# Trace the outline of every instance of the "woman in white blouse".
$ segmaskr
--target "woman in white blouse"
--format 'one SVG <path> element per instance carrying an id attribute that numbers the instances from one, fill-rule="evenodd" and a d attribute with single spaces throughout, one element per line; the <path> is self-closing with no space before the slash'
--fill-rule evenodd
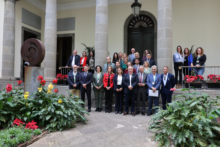
<path id="1" fill-rule="evenodd" d="M 113 88 L 115 95 L 115 114 L 119 114 L 117 113 L 121 114 L 122 112 L 123 96 L 123 71 L 121 67 L 120 66 L 117 70 L 117 74 L 114 75 L 113 83 L 114 87 Z"/>

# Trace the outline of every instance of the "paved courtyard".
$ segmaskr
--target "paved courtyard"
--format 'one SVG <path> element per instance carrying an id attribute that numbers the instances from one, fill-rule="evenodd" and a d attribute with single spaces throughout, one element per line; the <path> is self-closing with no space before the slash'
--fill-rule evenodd
<path id="1" fill-rule="evenodd" d="M 87 115 L 88 120 L 87 124 L 77 124 L 77 127 L 72 129 L 59 132 L 55 132 L 47 135 L 33 144 L 28 147 L 49 147 L 47 146 L 56 147 L 156 147 L 157 143 L 150 140 L 152 137 L 154 135 L 146 130 L 149 125 L 150 117 L 140 115 L 140 114 L 134 117 L 130 115 L 124 116 L 121 114 L 117 114 L 113 113 L 107 114 L 104 112 L 94 112 L 94 108 L 88 117 Z"/>

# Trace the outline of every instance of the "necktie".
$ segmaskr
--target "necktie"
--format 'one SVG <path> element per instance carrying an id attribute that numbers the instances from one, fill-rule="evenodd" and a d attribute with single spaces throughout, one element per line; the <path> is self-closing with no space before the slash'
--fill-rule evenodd
<path id="1" fill-rule="evenodd" d="M 86 71 L 84 75 L 86 77 L 87 76 Z"/>
<path id="2" fill-rule="evenodd" d="M 142 74 L 141 72 L 140 83 L 142 83 Z"/>

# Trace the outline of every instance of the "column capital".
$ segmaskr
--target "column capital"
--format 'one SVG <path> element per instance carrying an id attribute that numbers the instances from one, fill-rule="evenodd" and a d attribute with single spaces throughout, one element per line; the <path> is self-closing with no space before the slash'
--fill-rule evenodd
<path id="1" fill-rule="evenodd" d="M 6 3 L 8 1 L 16 3 L 16 1 L 20 1 L 18 0 L 5 0 Z"/>

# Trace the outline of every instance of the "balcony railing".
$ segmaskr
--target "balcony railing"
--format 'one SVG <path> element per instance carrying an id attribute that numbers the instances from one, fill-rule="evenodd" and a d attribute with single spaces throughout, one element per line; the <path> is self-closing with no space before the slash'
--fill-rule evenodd
<path id="1" fill-rule="evenodd" d="M 187 88 L 192 86 L 192 87 L 196 88 L 200 88 L 204 89 L 211 88 L 213 89 L 220 88 L 220 66 L 202 66 L 199 68 L 204 68 L 204 72 L 203 75 L 197 76 L 195 75 L 198 75 L 197 71 L 194 69 L 197 67 L 187 66 L 180 66 L 180 67 L 182 70 L 183 75 L 182 78 L 182 84 L 181 82 L 182 88 Z"/>

